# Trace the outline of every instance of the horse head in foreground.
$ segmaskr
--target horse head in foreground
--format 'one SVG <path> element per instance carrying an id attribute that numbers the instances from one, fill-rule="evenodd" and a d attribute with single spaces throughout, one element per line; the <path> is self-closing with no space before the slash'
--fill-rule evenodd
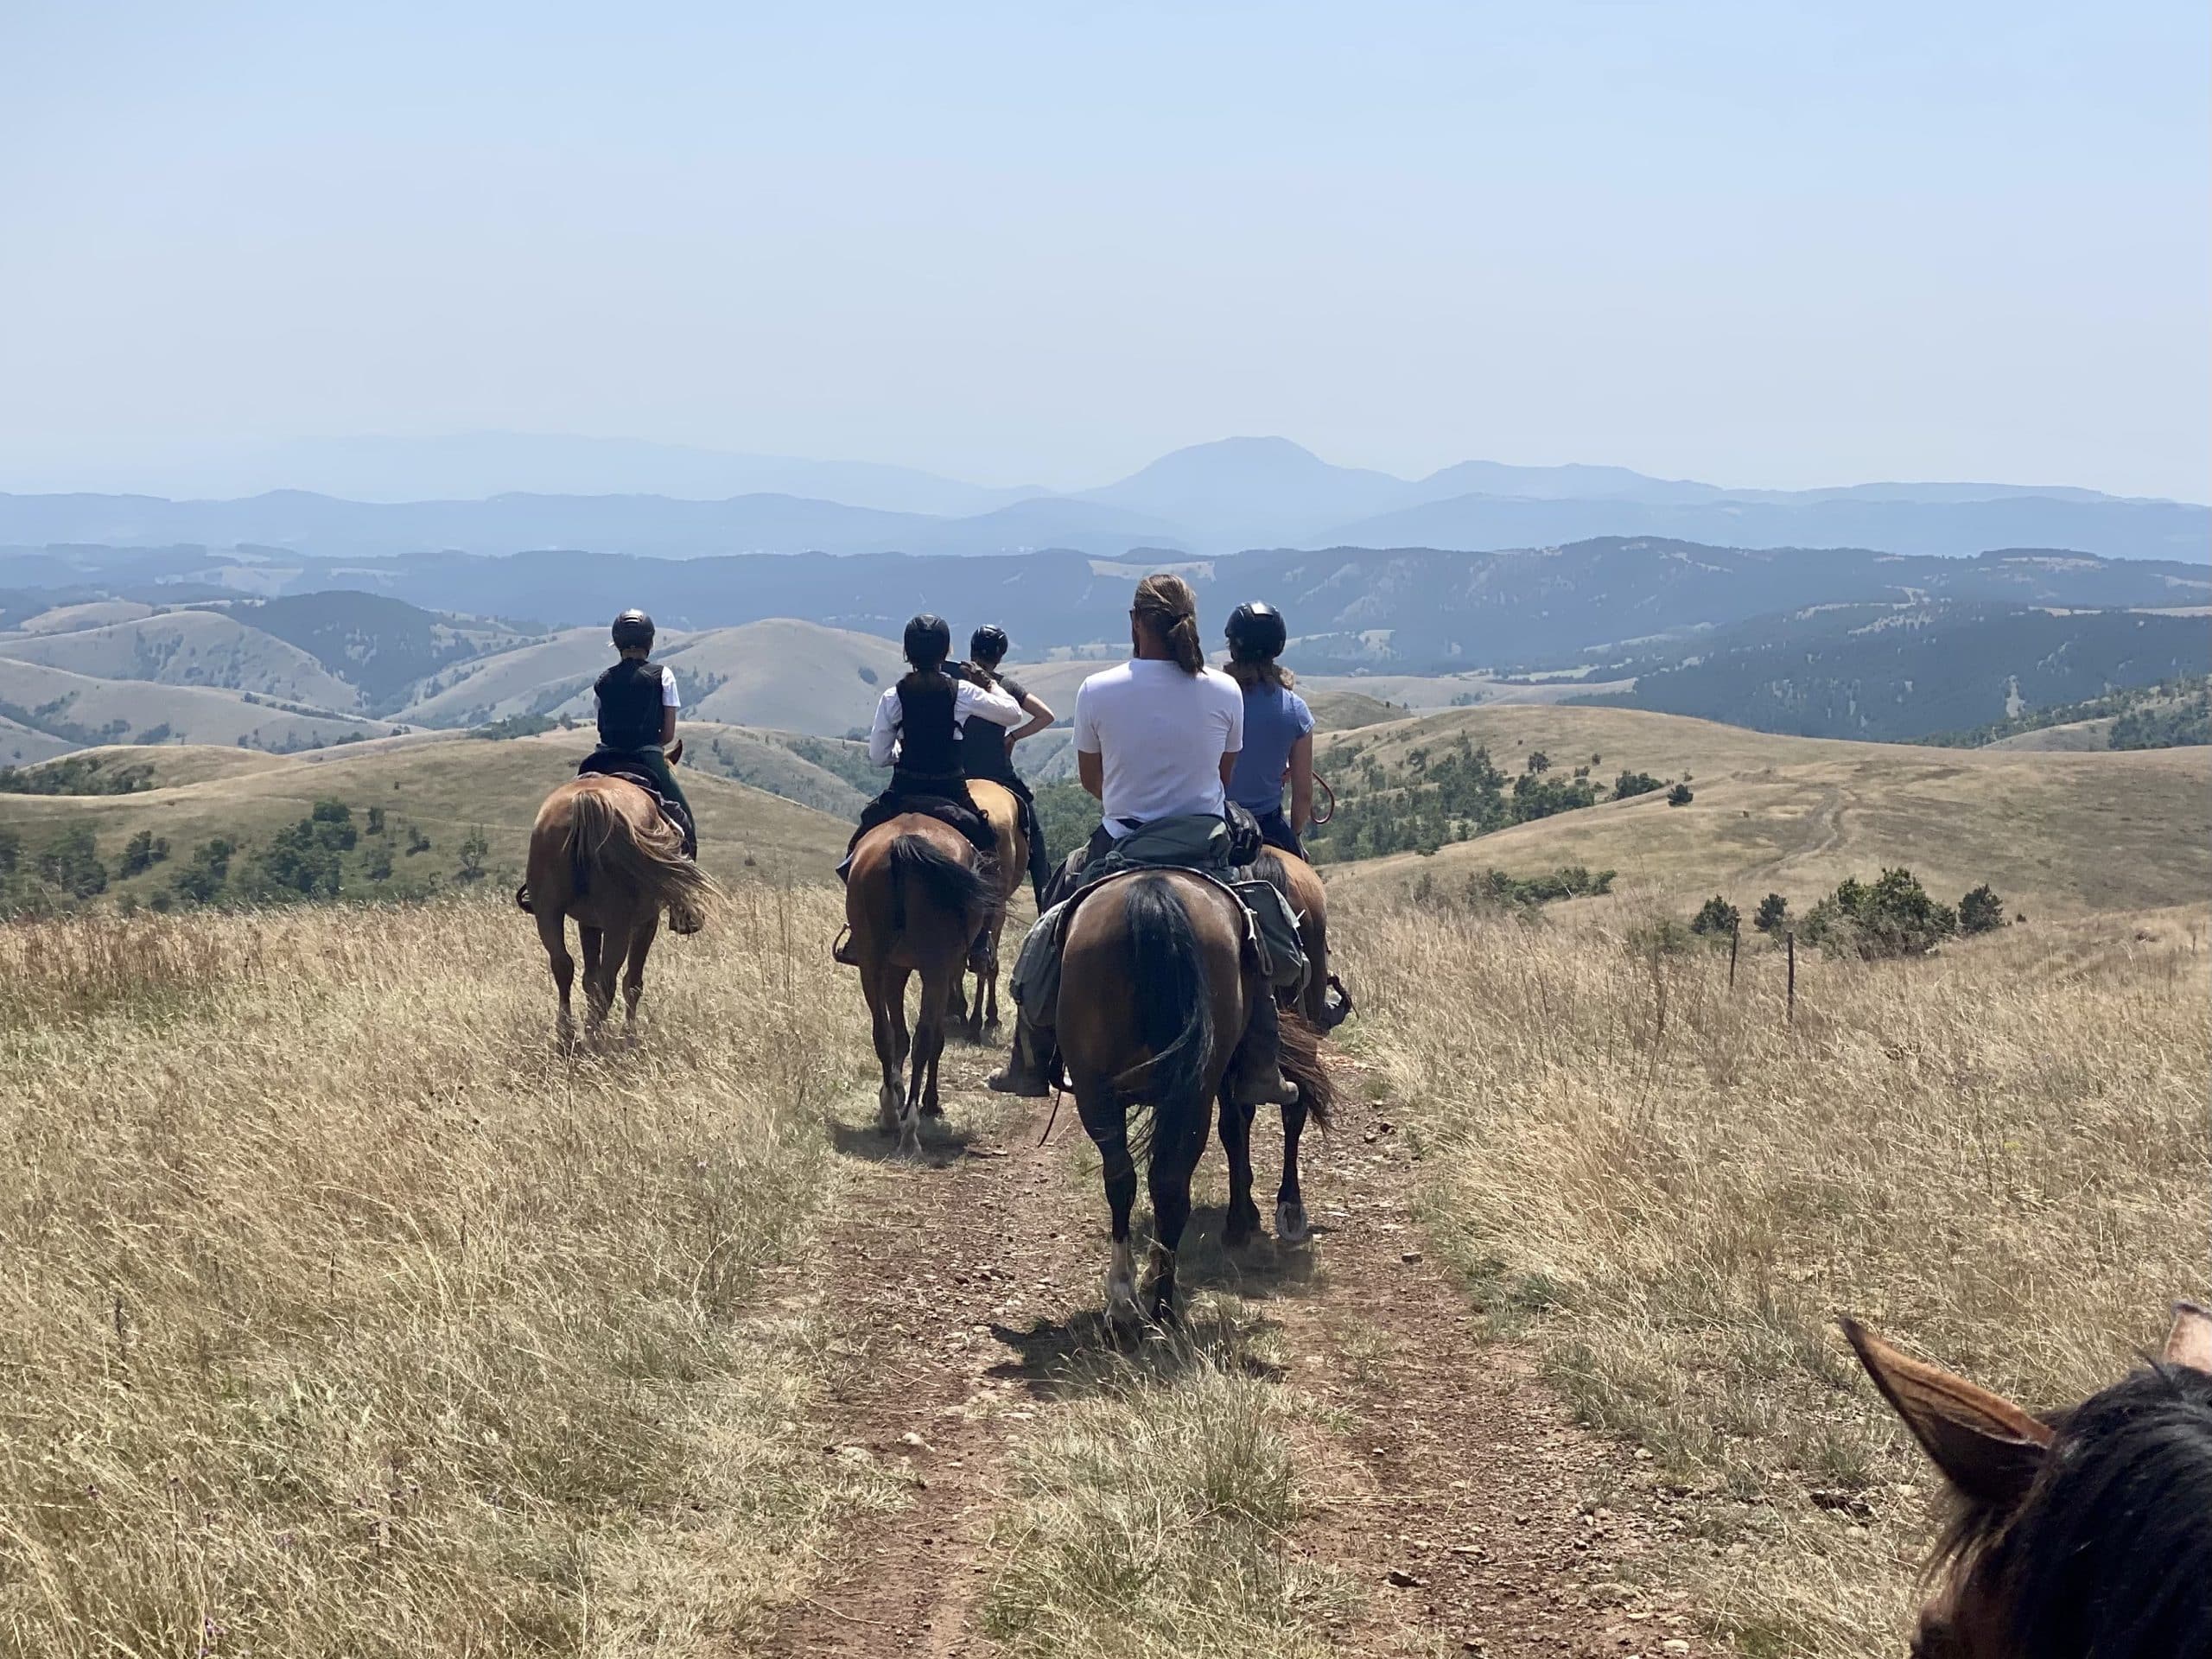
<path id="1" fill-rule="evenodd" d="M 968 838 L 934 816 L 910 812 L 880 824 L 861 837 L 852 855 L 845 892 L 852 955 L 860 969 L 881 1071 L 878 1127 L 898 1132 L 902 1153 L 918 1150 L 918 1118 L 939 1113 L 938 1073 L 949 1002 L 976 941 L 1003 904 L 996 874 L 986 868 Z M 919 1005 L 912 1038 L 906 1022 L 906 995 L 909 979 L 918 972 L 922 979 Z M 911 1052 L 911 1077 L 900 1081 Z"/>
<path id="2" fill-rule="evenodd" d="M 1226 1243 L 1242 1243 L 1259 1224 L 1250 1192 L 1249 1109 L 1233 1105 L 1224 1089 L 1255 1001 L 1272 993 L 1244 952 L 1246 918 L 1236 896 L 1199 874 L 1158 868 L 1112 878 L 1092 890 L 1070 918 L 1063 955 L 1057 1026 L 1059 1046 L 1084 1128 L 1100 1151 L 1113 1240 L 1106 1292 L 1109 1315 L 1124 1320 L 1137 1313 L 1137 1287 L 1130 1224 L 1138 1182 L 1128 1116 L 1132 1106 L 1149 1105 L 1148 1181 L 1155 1227 L 1149 1274 L 1152 1318 L 1164 1322 L 1173 1313 L 1176 1255 L 1191 1211 L 1190 1184 L 1220 1102 L 1220 1133 L 1232 1172 Z M 1313 1031 L 1294 1014 L 1281 1021 L 1280 1064 L 1283 1075 L 1298 1086 L 1300 1120 L 1308 1109 L 1324 1123 L 1333 1094 Z"/>
<path id="3" fill-rule="evenodd" d="M 1938 1555 L 1935 1592 L 1923 1609 L 1912 1652 L 1924 1659 L 2212 1659 L 2212 1313 L 2180 1303 L 2161 1358 L 2068 1411 L 2035 1414 L 1934 1364 L 1910 1357 L 1848 1319 L 1843 1329 L 1863 1365 L 1956 1493 L 1960 1509 Z"/>
<path id="4" fill-rule="evenodd" d="M 535 918 L 559 995 L 558 1031 L 564 1042 L 575 1035 L 570 1002 L 575 963 L 567 947 L 566 920 L 575 918 L 584 961 L 588 1027 L 597 1032 L 613 1004 L 618 974 L 622 976 L 626 1023 L 634 1020 L 644 983 L 644 970 L 664 907 L 682 931 L 694 931 L 720 900 L 721 889 L 683 850 L 682 837 L 645 791 L 618 778 L 588 774 L 561 785 L 543 804 L 531 834 L 525 887 L 517 901 Z"/>

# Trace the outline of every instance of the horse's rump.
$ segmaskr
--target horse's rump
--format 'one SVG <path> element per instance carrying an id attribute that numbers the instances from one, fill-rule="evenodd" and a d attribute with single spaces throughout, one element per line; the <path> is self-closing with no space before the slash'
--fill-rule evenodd
<path id="1" fill-rule="evenodd" d="M 980 867 L 970 842 L 942 820 L 925 814 L 904 814 L 868 831 L 855 849 L 847 882 L 847 917 L 857 935 L 883 936 L 880 944 L 887 949 L 891 938 L 906 934 L 912 922 L 910 899 L 918 897 L 947 914 L 953 925 L 950 931 L 963 954 L 975 933 L 999 911 L 1004 899 Z"/>
<path id="2" fill-rule="evenodd" d="M 533 828 L 528 861 L 528 883 L 534 909 L 550 902 L 563 912 L 586 900 L 619 901 L 623 888 L 648 910 L 669 906 L 702 916 L 715 908 L 721 889 L 696 863 L 683 855 L 681 834 L 662 817 L 654 797 L 640 788 L 613 777 L 585 775 L 557 788 L 545 799 Z"/>

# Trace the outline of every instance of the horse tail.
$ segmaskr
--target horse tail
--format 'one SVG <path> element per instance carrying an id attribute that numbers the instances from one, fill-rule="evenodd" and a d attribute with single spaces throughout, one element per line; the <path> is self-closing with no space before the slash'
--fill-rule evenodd
<path id="1" fill-rule="evenodd" d="M 1205 1074 L 1213 1046 L 1211 1001 L 1198 941 L 1180 894 L 1166 874 L 1151 871 L 1131 877 L 1124 885 L 1124 919 L 1128 940 L 1130 982 L 1135 988 L 1139 1033 L 1151 1053 L 1149 1082 L 1142 1092 L 1154 1102 L 1156 1120 L 1205 1104 Z M 1116 1080 L 1117 1089 L 1134 1096 L 1136 1067 Z"/>
<path id="2" fill-rule="evenodd" d="M 902 931 L 906 926 L 906 893 L 908 881 L 915 882 L 941 906 L 962 916 L 976 912 L 986 920 L 1003 904 L 1002 897 L 974 861 L 956 858 L 927 836 L 908 832 L 893 838 L 888 855 L 889 877 L 893 899 L 893 926 Z"/>
<path id="3" fill-rule="evenodd" d="M 577 791 L 572 809 L 569 847 L 575 893 L 585 893 L 592 873 L 604 873 L 639 890 L 652 910 L 664 906 L 703 919 L 716 909 L 723 895 L 720 886 L 693 861 L 683 856 L 681 836 L 655 812 L 652 823 L 639 825 L 621 811 L 608 791 L 589 789 Z"/>
<path id="4" fill-rule="evenodd" d="M 1337 1096 L 1333 1077 L 1320 1053 L 1321 1033 L 1300 1014 L 1286 1009 L 1279 1014 L 1279 1066 L 1284 1077 L 1300 1088 L 1301 1103 L 1319 1128 L 1329 1129 Z"/>

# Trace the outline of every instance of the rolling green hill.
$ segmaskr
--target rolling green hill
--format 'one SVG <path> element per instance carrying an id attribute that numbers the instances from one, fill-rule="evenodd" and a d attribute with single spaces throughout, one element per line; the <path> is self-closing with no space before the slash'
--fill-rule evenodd
<path id="1" fill-rule="evenodd" d="M 150 681 L 99 678 L 0 655 L 0 716 L 76 747 L 111 742 L 179 742 L 250 747 L 283 753 L 389 734 L 395 728 L 383 721 L 264 701 L 251 692 L 194 685 L 169 685 Z"/>

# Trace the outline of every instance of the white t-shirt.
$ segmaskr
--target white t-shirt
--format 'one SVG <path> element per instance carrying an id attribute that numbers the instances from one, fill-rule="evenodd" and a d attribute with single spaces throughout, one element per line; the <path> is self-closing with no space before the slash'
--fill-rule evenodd
<path id="1" fill-rule="evenodd" d="M 965 680 L 956 683 L 955 729 L 963 730 L 969 717 L 978 717 L 1005 728 L 1021 723 L 1024 717 L 1020 706 L 1001 689 L 982 688 Z M 871 763 L 880 768 L 893 766 L 902 719 L 902 708 L 895 683 L 880 696 L 868 738 Z"/>
<path id="2" fill-rule="evenodd" d="M 1243 740 L 1243 697 L 1236 682 L 1211 667 L 1192 677 L 1171 660 L 1135 659 L 1084 680 L 1077 693 L 1073 725 L 1077 753 L 1099 754 L 1103 763 L 1103 817 L 1109 834 L 1118 840 L 1131 833 L 1118 820 L 1149 823 L 1171 817 L 1224 812 L 1221 759 L 1241 751 Z"/>
<path id="3" fill-rule="evenodd" d="M 663 707 L 669 709 L 680 709 L 680 698 L 673 673 L 664 664 L 661 669 L 661 677 L 663 694 Z"/>

